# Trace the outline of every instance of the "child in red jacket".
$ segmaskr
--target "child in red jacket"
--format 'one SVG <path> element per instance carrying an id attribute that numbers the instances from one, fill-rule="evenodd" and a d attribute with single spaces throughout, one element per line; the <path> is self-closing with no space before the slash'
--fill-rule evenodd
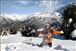
<path id="1" fill-rule="evenodd" d="M 47 33 L 48 41 L 48 46 L 51 47 L 52 45 L 52 36 L 56 34 L 62 34 L 63 32 L 64 31 L 59 31 L 58 28 L 53 28 L 55 27 L 51 28 L 51 26 L 48 30 L 48 35 Z"/>
<path id="2" fill-rule="evenodd" d="M 54 28 L 51 28 L 51 26 L 48 30 L 46 35 L 44 35 L 43 40 L 43 41 L 40 46 L 43 47 L 41 46 L 48 45 L 50 47 L 52 47 L 52 36 L 56 34 L 60 34 L 64 32 L 58 30 Z"/>

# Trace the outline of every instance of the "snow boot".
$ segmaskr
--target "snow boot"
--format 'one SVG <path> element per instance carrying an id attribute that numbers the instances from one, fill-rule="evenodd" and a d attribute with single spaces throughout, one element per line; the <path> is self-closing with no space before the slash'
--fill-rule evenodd
<path id="1" fill-rule="evenodd" d="M 52 47 L 52 43 L 48 43 L 48 46 L 51 47 Z"/>

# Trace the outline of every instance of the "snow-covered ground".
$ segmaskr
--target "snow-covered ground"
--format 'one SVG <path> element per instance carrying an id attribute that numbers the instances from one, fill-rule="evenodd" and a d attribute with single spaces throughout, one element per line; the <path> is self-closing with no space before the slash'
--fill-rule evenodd
<path id="1" fill-rule="evenodd" d="M 5 36 L 1 36 L 1 46 L 0 50 L 3 51 L 76 51 L 76 47 L 75 49 L 76 45 L 76 41 L 68 40 L 64 40 L 57 38 L 54 37 L 53 40 L 53 46 L 51 47 L 45 46 L 41 48 L 42 47 L 35 46 L 32 44 L 40 44 L 41 43 L 43 39 L 38 37 L 21 37 L 19 33 L 19 36 L 18 34 L 16 35 L 11 35 Z M 59 37 L 59 36 L 58 35 L 58 37 Z M 61 47 L 60 48 L 60 46 L 61 46 Z"/>

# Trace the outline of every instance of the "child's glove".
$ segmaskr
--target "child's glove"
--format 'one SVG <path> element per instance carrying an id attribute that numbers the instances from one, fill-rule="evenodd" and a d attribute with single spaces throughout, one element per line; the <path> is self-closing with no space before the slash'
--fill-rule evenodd
<path id="1" fill-rule="evenodd" d="M 65 32 L 61 31 L 61 35 L 62 34 Z"/>

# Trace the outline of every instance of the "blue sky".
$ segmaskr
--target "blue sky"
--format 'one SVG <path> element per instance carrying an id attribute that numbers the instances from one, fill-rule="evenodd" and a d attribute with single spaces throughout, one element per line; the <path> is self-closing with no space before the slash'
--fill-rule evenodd
<path id="1" fill-rule="evenodd" d="M 70 3 L 74 3 L 72 2 L 76 3 L 76 1 L 74 0 L 0 0 L 1 14 L 7 13 L 10 14 L 16 13 L 19 14 L 28 14 L 37 12 L 41 12 L 49 10 L 54 10 L 65 5 L 66 5 Z"/>

